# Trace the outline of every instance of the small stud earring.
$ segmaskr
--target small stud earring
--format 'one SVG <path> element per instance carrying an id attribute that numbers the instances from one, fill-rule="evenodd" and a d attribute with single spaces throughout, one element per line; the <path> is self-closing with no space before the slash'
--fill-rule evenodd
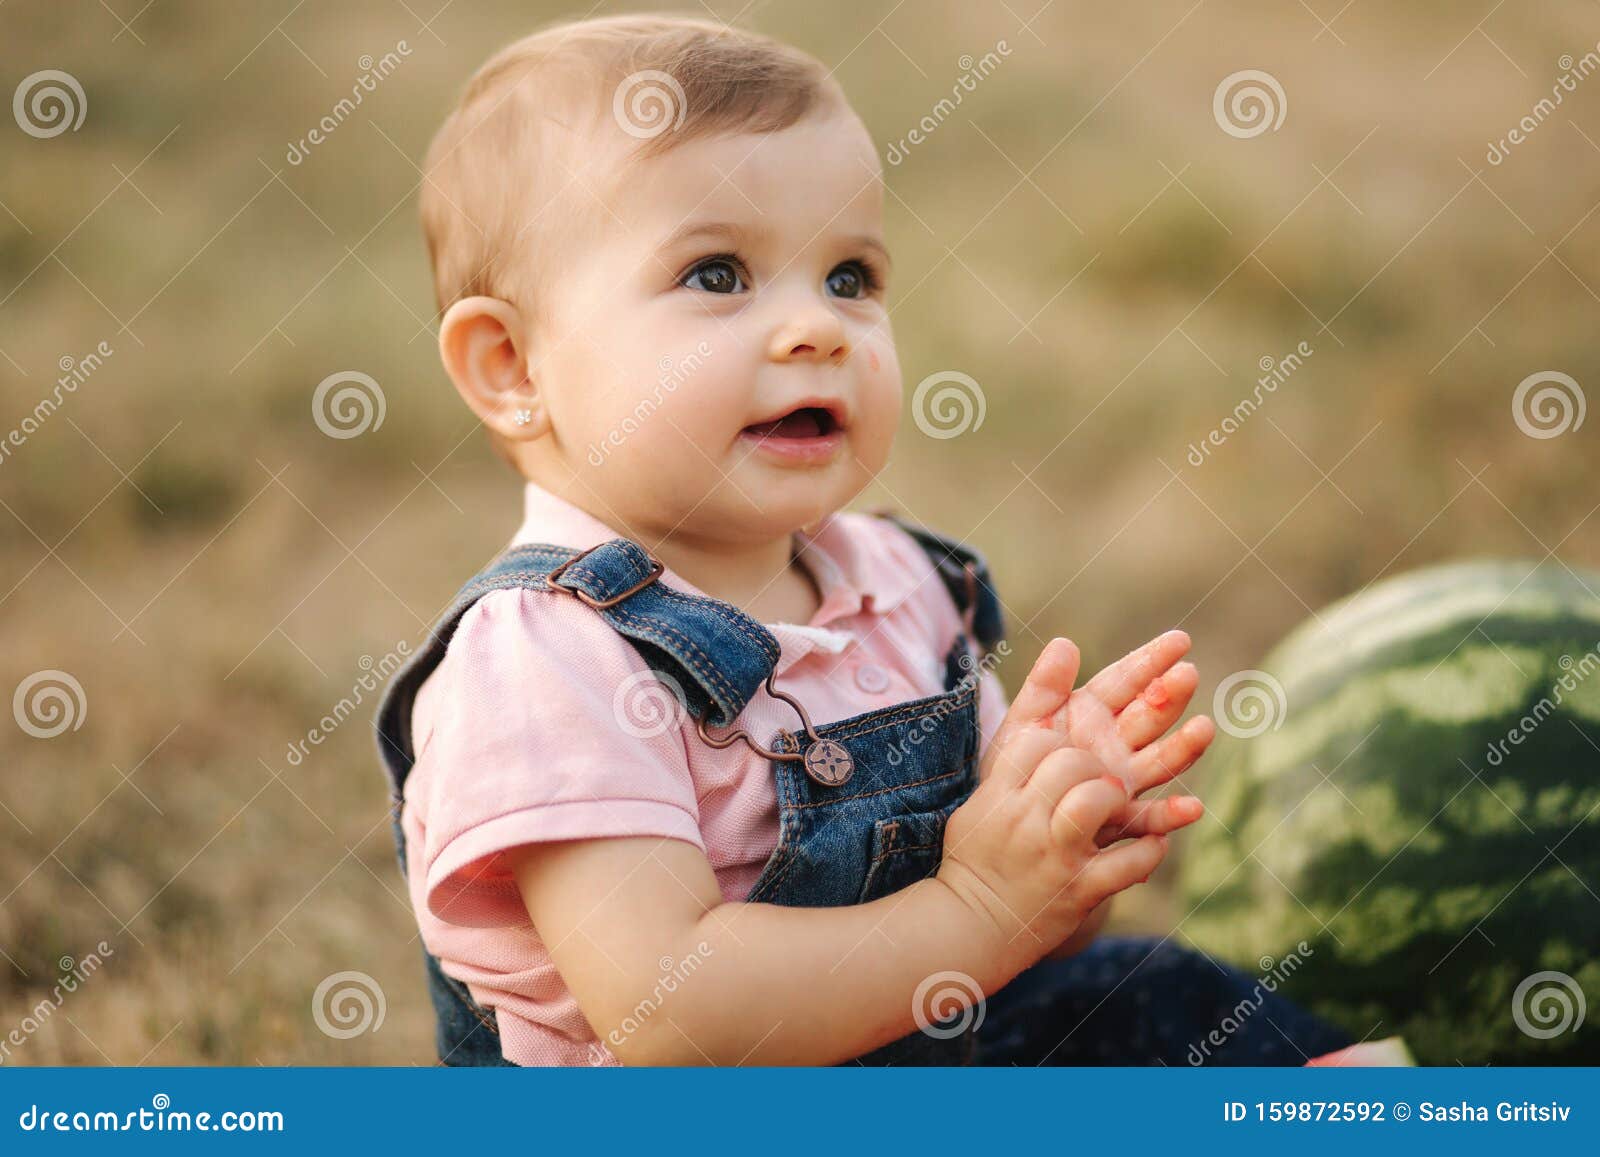
<path id="1" fill-rule="evenodd" d="M 524 426 L 530 423 L 532 419 L 531 411 L 527 409 L 519 409 L 515 411 L 514 418 L 517 425 Z"/>

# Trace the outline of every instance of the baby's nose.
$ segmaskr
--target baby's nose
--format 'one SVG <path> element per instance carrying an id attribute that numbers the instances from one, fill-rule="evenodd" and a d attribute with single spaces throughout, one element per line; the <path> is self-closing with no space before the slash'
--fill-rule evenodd
<path id="1" fill-rule="evenodd" d="M 849 353 L 849 346 L 842 327 L 837 318 L 828 313 L 817 313 L 801 319 L 795 319 L 779 327 L 773 336 L 769 352 L 774 361 L 817 361 L 842 362 Z"/>

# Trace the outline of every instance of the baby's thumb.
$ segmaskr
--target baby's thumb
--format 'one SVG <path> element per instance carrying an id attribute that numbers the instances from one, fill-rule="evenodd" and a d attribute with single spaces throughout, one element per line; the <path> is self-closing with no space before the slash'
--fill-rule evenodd
<path id="1" fill-rule="evenodd" d="M 1056 637 L 1047 644 L 1009 708 L 1004 724 L 1032 724 L 1049 719 L 1063 707 L 1071 694 L 1079 671 L 1080 655 L 1078 648 L 1070 639 Z"/>
<path id="2" fill-rule="evenodd" d="M 991 778 L 1019 783 L 1026 779 L 1041 758 L 1060 744 L 1060 736 L 1048 731 L 1048 720 L 1064 706 L 1072 691 L 1079 667 L 1079 651 L 1069 639 L 1055 638 L 1046 646 L 1009 707 L 1006 715 L 986 749 L 980 769 L 980 778 L 985 781 Z"/>

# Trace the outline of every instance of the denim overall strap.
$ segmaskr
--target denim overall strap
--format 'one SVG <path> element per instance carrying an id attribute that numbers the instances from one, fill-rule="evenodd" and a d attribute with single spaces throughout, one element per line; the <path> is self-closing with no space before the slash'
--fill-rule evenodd
<path id="1" fill-rule="evenodd" d="M 464 615 L 479 598 L 492 591 L 515 588 L 562 592 L 582 599 L 629 640 L 649 665 L 681 692 L 692 715 L 715 727 L 733 721 L 772 670 L 780 654 L 779 643 L 765 627 L 729 602 L 682 593 L 654 580 L 660 572 L 650 554 L 632 540 L 617 538 L 582 552 L 569 547 L 530 543 L 508 549 L 462 588 L 423 646 L 393 678 L 377 714 L 378 744 L 390 777 L 393 796 L 398 800 L 414 759 L 409 722 L 417 690 L 444 656 L 450 640 Z"/>

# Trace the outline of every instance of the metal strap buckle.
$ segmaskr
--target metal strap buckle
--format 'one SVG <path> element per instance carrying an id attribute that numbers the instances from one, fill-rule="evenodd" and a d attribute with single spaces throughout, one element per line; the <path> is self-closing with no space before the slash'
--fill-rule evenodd
<path id="1" fill-rule="evenodd" d="M 854 760 L 841 743 L 817 735 L 803 707 L 796 698 L 774 687 L 774 673 L 769 673 L 764 685 L 769 694 L 790 704 L 801 718 L 802 732 L 811 736 L 813 743 L 802 753 L 777 752 L 762 746 L 741 727 L 722 737 L 713 736 L 707 731 L 704 715 L 697 720 L 697 732 L 703 741 L 716 748 L 725 748 L 742 739 L 752 750 L 767 758 L 782 761 L 801 761 L 807 775 L 822 786 L 836 787 L 848 781 L 854 773 Z"/>
<path id="2" fill-rule="evenodd" d="M 581 589 L 560 586 L 555 580 L 569 567 L 606 543 L 600 543 L 586 549 L 554 568 L 545 578 L 550 588 L 574 595 L 593 609 L 602 610 L 613 606 L 654 582 L 665 570 L 664 564 L 647 550 L 643 551 L 651 565 L 651 572 L 631 587 L 605 600 L 597 600 Z"/>

